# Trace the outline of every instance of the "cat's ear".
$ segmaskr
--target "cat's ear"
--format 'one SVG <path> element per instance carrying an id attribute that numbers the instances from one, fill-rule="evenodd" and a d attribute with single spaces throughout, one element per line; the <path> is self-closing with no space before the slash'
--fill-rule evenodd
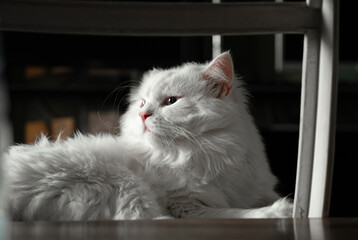
<path id="1" fill-rule="evenodd" d="M 224 52 L 211 61 L 206 68 L 203 73 L 203 79 L 207 81 L 208 85 L 211 89 L 215 93 L 218 98 L 224 98 L 230 94 L 232 88 L 232 84 L 234 76 L 234 71 L 233 64 L 231 56 L 229 52 Z"/>

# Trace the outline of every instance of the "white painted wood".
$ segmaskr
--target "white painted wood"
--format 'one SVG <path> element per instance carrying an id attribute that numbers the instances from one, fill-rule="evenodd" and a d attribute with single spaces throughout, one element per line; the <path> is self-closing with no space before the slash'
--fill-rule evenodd
<path id="1" fill-rule="evenodd" d="M 319 64 L 320 44 L 320 36 L 317 28 L 316 30 L 308 30 L 304 36 L 304 45 L 302 69 L 301 105 L 300 116 L 299 142 L 295 193 L 293 215 L 295 217 L 308 217 L 311 185 L 315 138 L 316 125 L 317 93 Z M 321 0 L 306 0 L 306 3 L 310 8 L 321 9 Z"/>
<path id="2" fill-rule="evenodd" d="M 320 54 L 318 93 L 317 112 L 314 157 L 312 173 L 312 181 L 310 198 L 309 217 L 324 217 L 328 216 L 329 210 L 334 154 L 335 121 L 336 109 L 337 76 L 338 50 L 338 0 L 322 0 L 322 18 L 321 29 Z"/>
<path id="3" fill-rule="evenodd" d="M 274 68 L 276 73 L 281 73 L 283 70 L 284 55 L 283 48 L 283 34 L 275 34 L 274 39 Z M 281 3 L 284 1 L 282 0 L 275 0 L 276 3 Z"/>
<path id="4" fill-rule="evenodd" d="M 295 194 L 294 203 L 294 217 L 308 217 L 311 183 L 313 159 L 314 151 L 316 123 L 317 90 L 318 81 L 319 51 L 320 40 L 318 32 L 310 29 L 305 35 L 304 40 L 303 62 L 302 69 L 301 105 L 300 116 L 299 143 L 298 154 Z"/>
<path id="5" fill-rule="evenodd" d="M 298 150 L 298 155 L 295 192 L 293 216 L 297 218 L 300 217 L 308 217 L 310 194 L 312 175 L 312 171 L 314 151 L 316 124 L 317 89 L 318 83 L 319 57 L 320 51 L 320 36 L 318 30 L 308 30 L 304 36 L 304 46 L 302 68 L 301 106 L 300 115 L 299 143 Z M 321 5 L 321 0 L 307 0 L 306 2 L 308 7 L 320 9 Z"/>
<path id="6" fill-rule="evenodd" d="M 284 55 L 283 48 L 283 34 L 275 34 L 274 39 L 274 57 L 275 55 L 274 64 L 275 72 L 278 73 L 282 72 L 283 70 Z"/>
<path id="7" fill-rule="evenodd" d="M 222 47 L 221 40 L 222 40 L 220 35 L 213 35 L 212 38 L 212 56 L 213 60 L 215 58 L 222 53 Z M 215 4 L 220 4 L 221 2 L 221 0 L 212 0 L 212 3 Z"/>
<path id="8" fill-rule="evenodd" d="M 221 36 L 219 35 L 213 35 L 212 38 L 212 56 L 213 60 L 215 58 L 222 53 L 222 45 Z"/>

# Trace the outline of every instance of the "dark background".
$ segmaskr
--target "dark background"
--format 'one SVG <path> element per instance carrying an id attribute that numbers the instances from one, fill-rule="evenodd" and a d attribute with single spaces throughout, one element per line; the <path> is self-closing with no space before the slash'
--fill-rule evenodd
<path id="1" fill-rule="evenodd" d="M 5 67 L 5 75 L 10 92 L 11 114 L 15 143 L 24 143 L 24 127 L 26 122 L 37 120 L 48 120 L 55 117 L 64 117 L 71 116 L 76 119 L 76 128 L 86 132 L 86 116 L 89 111 L 115 110 L 120 115 L 126 109 L 126 102 L 121 100 L 126 96 L 131 80 L 138 80 L 143 72 L 153 67 L 169 67 L 189 61 L 204 62 L 210 60 L 212 55 L 211 37 L 119 37 L 66 35 L 2 32 Z M 302 35 L 284 35 L 284 51 L 285 67 L 283 72 L 274 72 L 274 35 L 261 36 L 235 36 L 222 38 L 222 50 L 230 50 L 233 55 L 236 71 L 246 82 L 252 97 L 250 107 L 263 136 L 272 168 L 280 180 L 279 191 L 284 195 L 294 194 L 298 141 L 298 132 L 300 97 L 300 81 L 303 41 Z M 340 60 L 335 161 L 330 215 L 336 217 L 358 217 L 357 198 L 354 193 L 357 185 L 358 159 L 357 147 L 358 127 L 358 59 L 357 50 L 358 36 L 351 25 L 352 19 L 356 19 L 357 1 L 341 1 L 340 12 L 340 42 L 339 46 Z M 59 66 L 65 66 L 71 69 L 71 73 L 57 74 L 48 73 L 41 77 L 29 80 L 24 76 L 28 66 L 40 66 L 48 69 Z M 123 74 L 95 76 L 90 74 L 92 69 L 120 69 Z M 119 86 L 118 90 L 111 92 Z"/>

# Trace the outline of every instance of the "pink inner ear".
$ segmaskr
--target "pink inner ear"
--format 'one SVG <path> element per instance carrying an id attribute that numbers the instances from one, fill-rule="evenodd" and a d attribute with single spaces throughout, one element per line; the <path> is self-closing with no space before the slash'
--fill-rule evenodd
<path id="1" fill-rule="evenodd" d="M 223 53 L 213 60 L 209 65 L 209 66 L 205 72 L 204 71 L 203 78 L 206 80 L 211 82 L 211 83 L 215 82 L 215 86 L 221 86 L 219 97 L 226 96 L 228 96 L 232 88 L 233 72 L 233 65 L 231 57 L 229 53 Z"/>
<path id="2" fill-rule="evenodd" d="M 226 76 L 226 81 L 227 79 L 230 83 L 232 81 L 233 73 L 233 69 L 232 62 L 231 58 L 229 54 L 226 53 L 221 55 L 213 61 L 212 65 L 209 68 L 209 72 L 213 67 L 213 69 L 217 68 L 219 70 Z"/>

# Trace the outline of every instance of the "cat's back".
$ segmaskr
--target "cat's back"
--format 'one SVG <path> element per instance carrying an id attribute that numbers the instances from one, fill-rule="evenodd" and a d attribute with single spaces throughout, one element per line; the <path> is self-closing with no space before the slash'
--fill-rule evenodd
<path id="1" fill-rule="evenodd" d="M 140 168 L 140 164 L 128 157 L 131 153 L 131 148 L 128 142 L 117 136 L 103 135 L 95 136 L 78 134 L 73 138 L 65 140 L 49 141 L 46 137 L 42 137 L 33 145 L 19 145 L 11 147 L 4 157 L 10 211 L 14 220 L 29 219 L 38 219 L 42 220 L 57 219 L 72 219 L 111 218 L 110 211 L 99 211 L 93 215 L 89 216 L 91 204 L 98 202 L 107 202 L 114 193 L 112 184 L 130 184 L 136 181 L 133 172 Z M 61 209 L 61 205 L 71 209 L 58 211 L 53 209 Z M 101 217 L 105 212 L 109 213 Z"/>
<path id="2" fill-rule="evenodd" d="M 47 137 L 43 136 L 34 144 L 31 145 L 27 144 L 15 145 L 9 148 L 8 152 L 4 156 L 5 166 L 9 168 L 19 168 L 22 164 L 33 170 L 41 170 L 50 171 L 50 169 L 45 169 L 52 166 L 58 171 L 58 167 L 65 169 L 68 167 L 72 168 L 77 165 L 82 166 L 84 164 L 88 164 L 94 161 L 99 163 L 109 159 L 111 152 L 108 152 L 107 149 L 112 149 L 112 151 L 118 150 L 119 146 L 122 146 L 117 138 L 109 135 L 97 135 L 99 136 L 77 134 L 74 138 L 70 138 L 66 140 L 59 139 L 55 141 L 50 141 Z"/>
<path id="3" fill-rule="evenodd" d="M 69 138 L 65 140 L 59 139 L 55 141 L 51 141 L 47 137 L 43 136 L 37 140 L 35 144 L 23 144 L 11 146 L 4 155 L 5 162 L 8 164 L 20 164 L 23 162 L 29 163 L 34 162 L 39 163 L 39 162 L 56 164 L 65 164 L 70 162 L 72 164 L 81 164 L 84 162 L 91 162 L 92 160 L 96 160 L 96 162 L 117 160 L 117 162 L 123 161 L 129 158 L 122 155 L 126 155 L 129 156 L 140 152 L 134 144 L 120 136 L 116 136 L 107 134 L 95 135 L 87 135 L 79 133 L 72 138 Z"/>

